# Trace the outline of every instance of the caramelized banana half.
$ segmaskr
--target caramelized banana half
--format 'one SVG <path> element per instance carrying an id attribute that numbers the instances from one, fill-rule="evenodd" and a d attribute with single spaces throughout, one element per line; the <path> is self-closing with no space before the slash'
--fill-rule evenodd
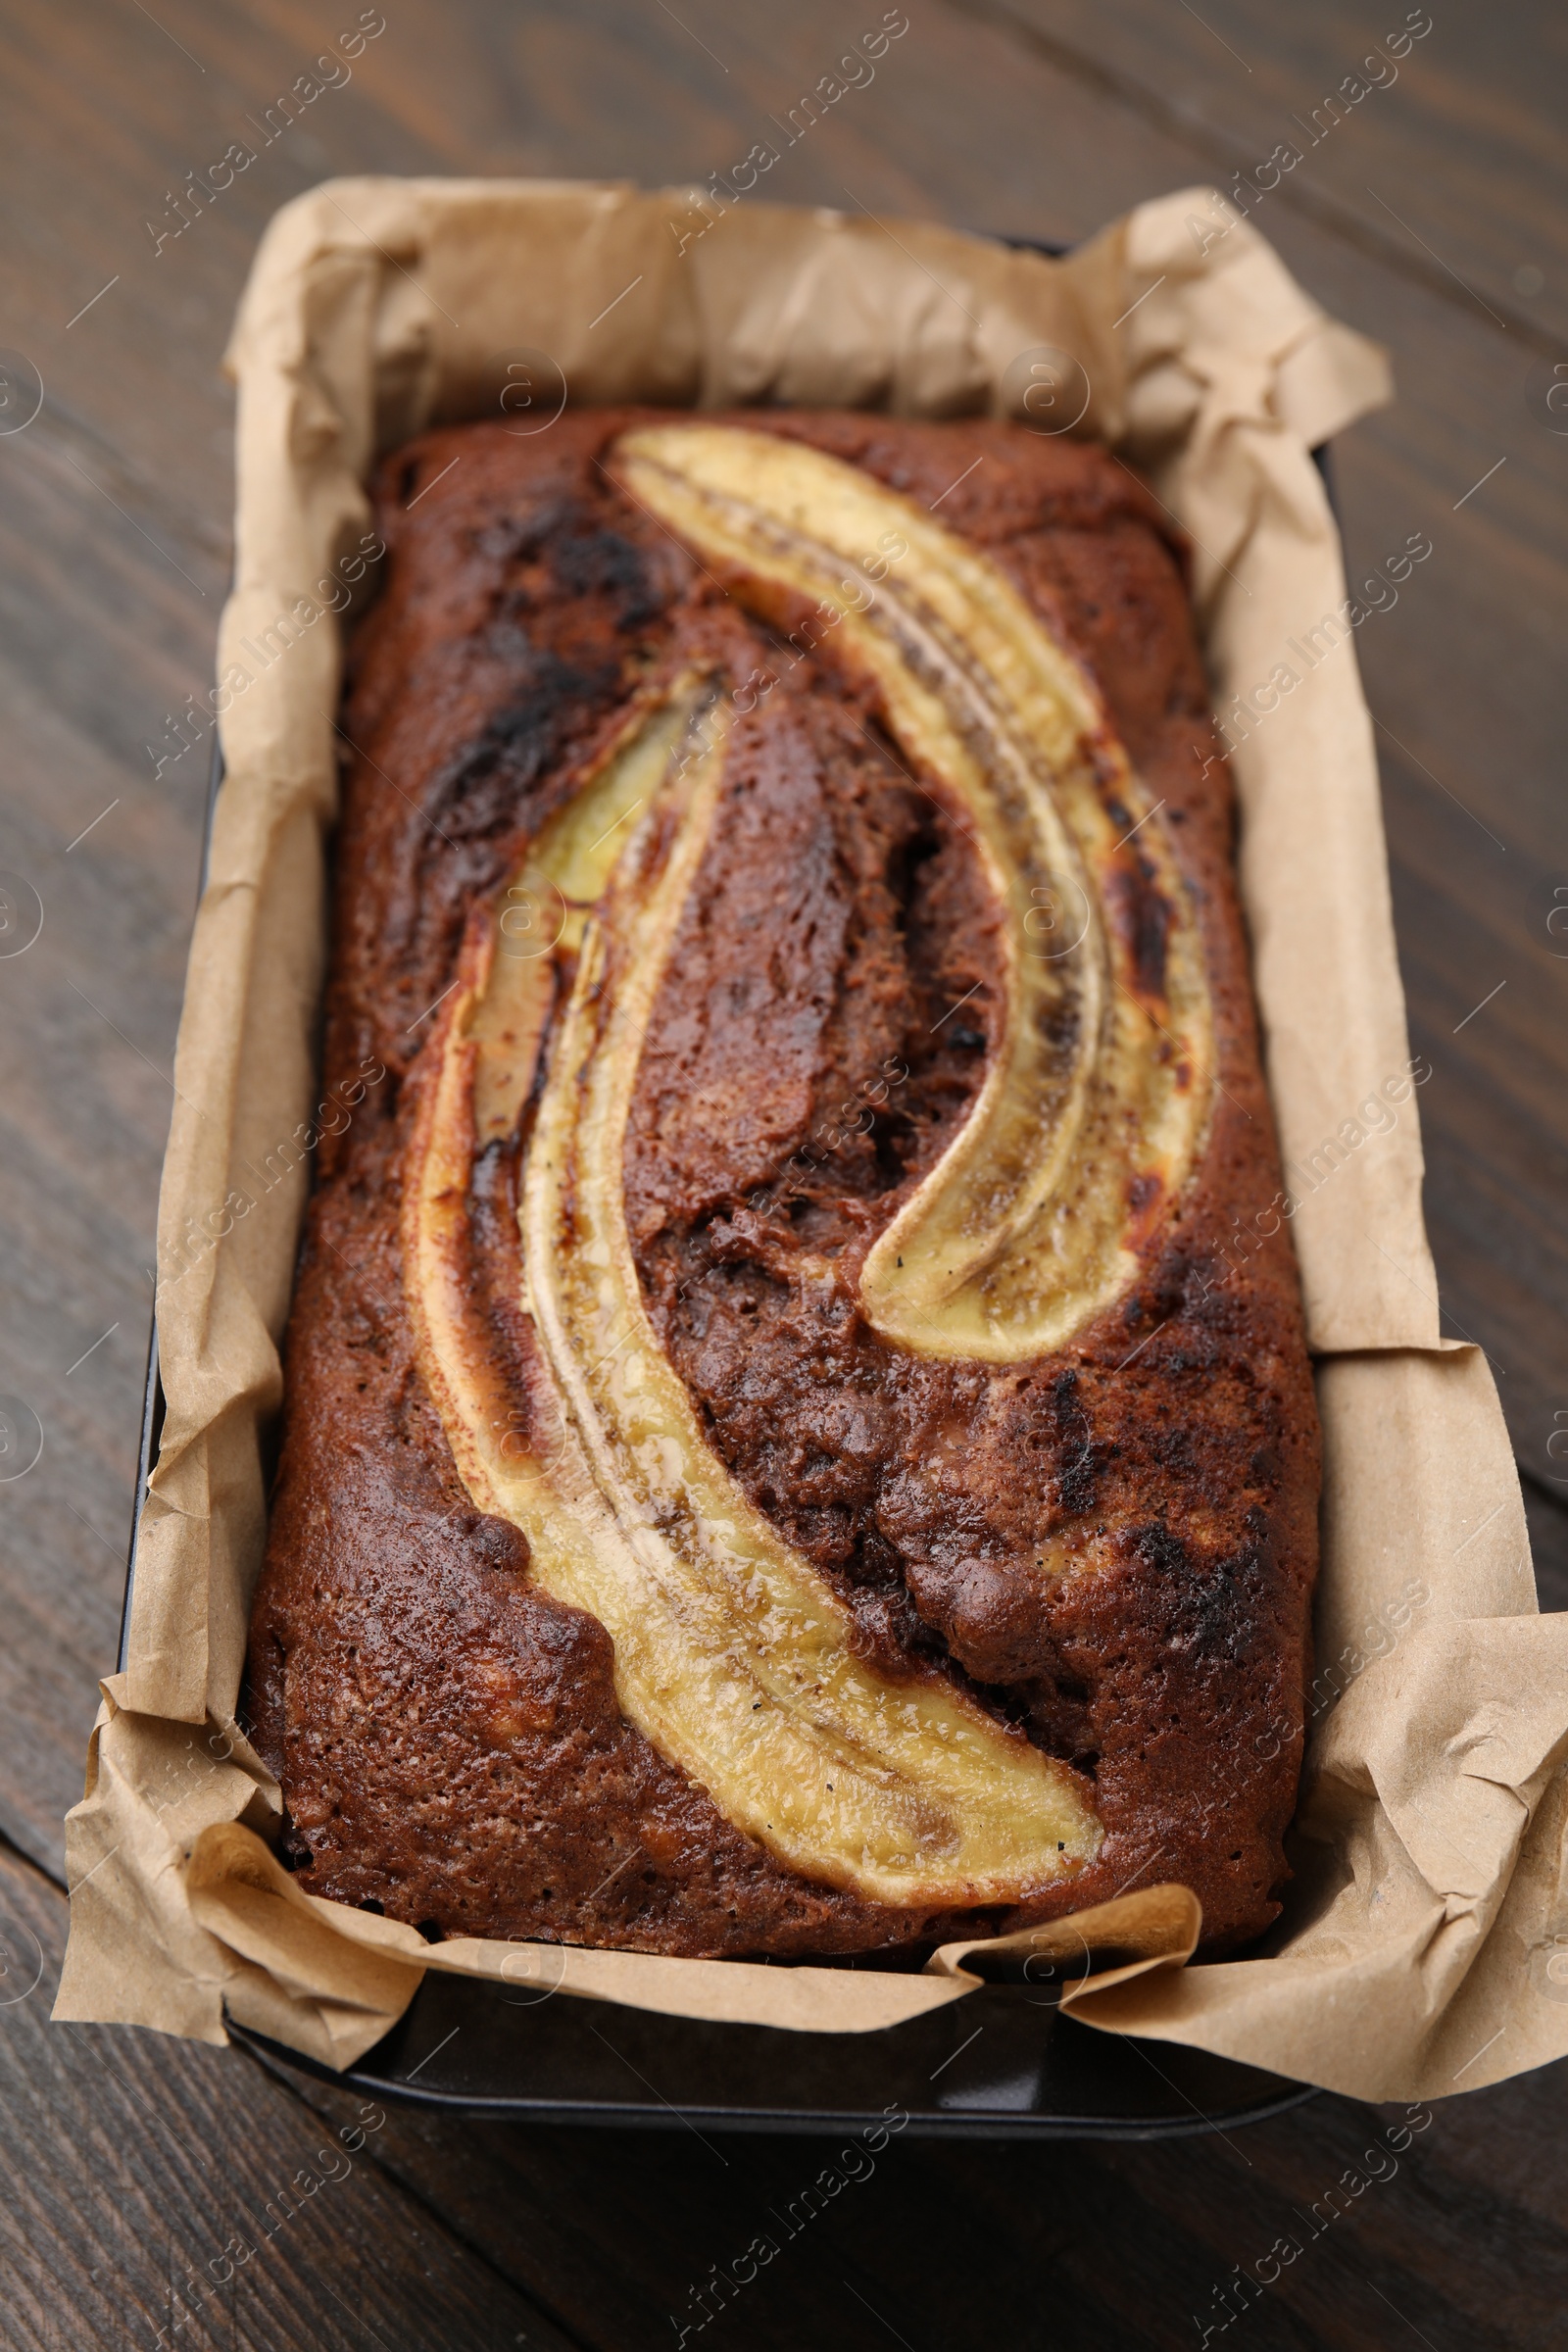
<path id="1" fill-rule="evenodd" d="M 753 1507 L 710 1448 L 688 1395 L 662 1349 L 644 1306 L 623 1209 L 623 1140 L 643 1039 L 682 906 L 703 854 L 722 774 L 728 706 L 698 680 L 640 710 L 620 746 L 539 839 L 487 935 L 475 937 L 427 1062 L 405 1184 L 405 1272 L 422 1367 L 466 1487 L 480 1509 L 511 1519 L 527 1536 L 536 1582 L 601 1620 L 613 1640 L 617 1695 L 624 1715 L 710 1793 L 721 1813 L 804 1875 L 892 1905 L 1016 1903 L 1080 1871 L 1103 1835 L 1076 1777 L 938 1679 L 885 1680 L 856 1656 L 853 1619 L 825 1583 Z M 474 1292 L 466 1222 L 473 1158 L 483 1140 L 512 1132 L 530 1089 L 538 1045 L 575 949 L 576 967 L 528 1144 L 521 1215 L 526 1299 L 537 1342 L 524 1404 L 498 1364 Z M 586 919 L 620 851 L 619 868 L 597 920 Z"/>
<path id="2" fill-rule="evenodd" d="M 890 1903 L 936 1906 L 1022 1901 L 1084 1867 L 1103 1835 L 1078 1779 L 939 1680 L 885 1680 L 857 1657 L 852 1618 L 830 1589 L 751 1504 L 713 1453 L 645 1310 L 623 1210 L 623 1144 L 643 1041 L 721 785 L 730 703 L 695 675 L 638 704 L 620 740 L 539 840 L 465 961 L 428 1052 L 405 1190 L 405 1267 L 422 1366 L 470 1495 L 524 1531 L 539 1584 L 596 1616 L 612 1634 L 622 1711 L 737 1824 L 805 1875 Z M 1163 827 L 1109 731 L 1092 686 L 988 559 L 855 468 L 775 436 L 675 425 L 625 435 L 616 455 L 624 483 L 752 608 L 786 620 L 808 597 L 836 659 L 861 677 L 900 755 L 968 828 L 1007 911 L 1001 1031 L 971 1118 L 867 1256 L 860 1283 L 864 1313 L 895 1344 L 929 1353 L 1004 1361 L 1055 1348 L 1133 1279 L 1139 1242 L 1181 1191 L 1207 1126 L 1212 1026 L 1194 916 Z M 466 1210 L 476 1151 L 517 1130 L 552 1017 L 556 1033 L 524 1164 L 521 1216 L 526 1306 L 534 1331 L 522 1396 L 501 1365 L 474 1288 Z"/>
<path id="3" fill-rule="evenodd" d="M 785 619 L 804 597 L 815 607 L 807 633 L 873 686 L 883 721 L 915 775 L 931 781 L 972 833 L 1007 911 L 1002 1033 L 969 1121 L 869 1251 L 860 1276 L 861 1311 L 883 1336 L 913 1352 L 1012 1361 L 1057 1348 L 1136 1278 L 1137 1249 L 1180 1193 L 1206 1134 L 1214 1065 L 1211 1012 L 1194 911 L 1163 820 L 1131 770 L 1089 679 L 984 554 L 854 466 L 782 437 L 716 426 L 675 425 L 635 429 L 616 444 L 616 471 L 632 496 L 689 544 L 743 604 Z"/>

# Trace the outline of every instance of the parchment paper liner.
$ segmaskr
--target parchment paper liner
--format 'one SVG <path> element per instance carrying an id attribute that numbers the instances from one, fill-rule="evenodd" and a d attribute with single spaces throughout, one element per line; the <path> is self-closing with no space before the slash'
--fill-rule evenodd
<path id="1" fill-rule="evenodd" d="M 247 669 L 221 723 L 227 771 L 192 950 L 160 1217 L 159 1328 L 168 1416 L 143 1513 L 126 1671 L 106 1682 L 83 1798 L 67 1826 L 74 1921 L 56 2016 L 135 2023 L 220 2042 L 224 2014 L 337 2066 L 353 2062 L 401 2015 L 426 1967 L 555 1982 L 562 1991 L 678 2014 L 834 2032 L 876 2030 L 974 1988 L 957 1943 L 920 1974 L 756 1966 L 460 1939 L 428 1947 L 412 1928 L 302 1894 L 265 1843 L 279 1794 L 232 1721 L 265 1520 L 258 1431 L 279 1402 L 278 1356 L 308 1169 L 271 1190 L 193 1263 L 179 1243 L 309 1111 L 323 951 L 323 836 L 335 804 L 336 622 L 299 606 L 369 521 L 363 481 L 375 455 L 431 422 L 495 412 L 508 358 L 523 347 L 548 355 L 577 403 L 863 405 L 917 416 L 1017 412 L 1037 347 L 1065 349 L 1088 374 L 1081 430 L 1139 467 L 1194 540 L 1197 601 L 1219 707 L 1245 693 L 1253 710 L 1234 763 L 1244 819 L 1240 870 L 1323 1411 L 1326 1468 L 1317 1696 L 1286 1915 L 1258 1957 L 1187 1969 L 1200 1924 L 1187 1889 L 1153 1886 L 1024 1938 L 1054 1966 L 1114 1952 L 1063 1997 L 1086 2024 L 1186 2042 L 1366 2098 L 1427 2099 L 1499 2079 L 1568 2050 L 1567 1888 L 1568 1620 L 1538 1617 L 1517 1478 L 1485 1358 L 1440 1338 L 1414 1102 L 1356 1117 L 1408 1068 L 1369 718 L 1358 682 L 1338 537 L 1308 449 L 1390 396 L 1384 355 L 1312 305 L 1245 221 L 1220 236 L 1205 189 L 1148 204 L 1058 264 L 932 227 L 741 203 L 705 232 L 691 199 L 603 183 L 337 181 L 285 207 L 263 240 L 229 353 L 239 392 L 236 583 L 220 629 L 220 676 Z M 293 610 L 299 640 L 264 668 L 244 647 Z M 1343 644 L 1316 654 L 1304 633 L 1339 608 Z"/>

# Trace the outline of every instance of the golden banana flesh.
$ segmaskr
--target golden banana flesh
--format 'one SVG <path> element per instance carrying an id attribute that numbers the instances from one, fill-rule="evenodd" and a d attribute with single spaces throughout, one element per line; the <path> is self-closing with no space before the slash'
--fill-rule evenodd
<path id="1" fill-rule="evenodd" d="M 1017 1903 L 1084 1867 L 1102 1839 L 1084 1782 L 933 1671 L 894 1681 L 858 1656 L 848 1608 L 751 1502 L 714 1452 L 645 1310 L 622 1203 L 623 1144 L 646 1030 L 723 786 L 734 686 L 691 673 L 645 697 L 572 802 L 542 831 L 464 962 L 426 1057 L 404 1192 L 404 1267 L 422 1367 L 469 1494 L 527 1536 L 534 1579 L 611 1632 L 621 1711 L 737 1825 L 805 1876 L 902 1906 Z M 971 1116 L 870 1250 L 860 1276 L 860 1311 L 889 1343 L 921 1353 L 1007 1361 L 1052 1350 L 1127 1287 L 1153 1215 L 1176 1199 L 1203 1140 L 1212 1061 L 1209 1007 L 1193 915 L 1157 809 L 1149 808 L 1085 677 L 987 557 L 851 466 L 772 435 L 696 424 L 635 429 L 616 445 L 618 478 L 742 603 L 769 612 L 781 594 L 832 616 L 833 658 L 866 681 L 898 754 L 968 828 L 1005 909 L 1002 1026 Z M 476 1153 L 514 1134 L 533 1098 L 518 1207 L 532 1347 L 521 1412 L 475 1305 L 466 1209 Z M 1124 912 L 1134 862 L 1145 895 L 1161 908 L 1156 956 Z"/>

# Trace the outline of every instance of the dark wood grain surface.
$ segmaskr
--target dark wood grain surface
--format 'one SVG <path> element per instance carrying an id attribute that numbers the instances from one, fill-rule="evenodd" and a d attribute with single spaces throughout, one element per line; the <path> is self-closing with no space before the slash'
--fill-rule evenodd
<path id="1" fill-rule="evenodd" d="M 152 772 L 166 714 L 206 682 L 229 558 L 232 427 L 220 355 L 255 239 L 277 205 L 329 172 L 366 171 L 616 174 L 655 184 L 722 169 L 816 81 L 862 20 L 817 0 L 778 10 L 756 0 L 385 0 L 386 31 L 215 205 L 155 250 L 170 200 L 359 13 L 303 0 L 13 0 L 0 19 L 0 342 L 41 372 L 45 403 L 24 431 L 0 433 L 0 867 L 12 889 L 0 961 L 0 1387 L 43 1431 L 37 1465 L 0 1485 L 0 2044 L 13 2284 L 0 2302 L 0 2339 L 21 2344 L 631 2346 L 674 2341 L 690 2293 L 832 2154 L 807 2143 L 570 2132 L 390 2115 L 351 2152 L 357 2101 L 240 2055 L 44 2022 L 63 1930 L 61 1814 L 76 1794 L 96 1678 L 113 1660 L 132 1484 L 158 1178 L 198 856 L 206 752 Z M 1429 530 L 1436 558 L 1358 647 L 1380 735 L 1399 942 L 1415 1046 L 1430 1055 L 1427 1203 L 1447 1327 L 1489 1349 L 1525 1478 L 1544 1600 L 1567 1603 L 1568 1270 L 1568 915 L 1563 642 L 1568 604 L 1568 438 L 1553 433 L 1544 391 L 1568 349 L 1568 229 L 1561 148 L 1568 30 L 1539 0 L 1446 6 L 1381 83 L 1328 116 L 1323 103 L 1419 9 L 1186 0 L 909 0 L 910 31 L 771 175 L 768 194 L 1067 240 L 1166 188 L 1250 175 L 1285 140 L 1300 155 L 1256 219 L 1314 295 L 1394 351 L 1400 400 L 1342 439 L 1337 479 L 1352 562 Z M 1325 2098 L 1228 2141 L 1046 2151 L 896 2145 L 705 2334 L 739 2344 L 1197 2345 L 1232 2266 L 1250 2264 L 1399 2117 Z M 1234 2325 L 1257 2347 L 1555 2346 L 1568 2291 L 1568 2167 L 1561 2069 L 1442 2105 L 1384 2179 Z M 220 2285 L 230 2237 L 255 2248 Z"/>

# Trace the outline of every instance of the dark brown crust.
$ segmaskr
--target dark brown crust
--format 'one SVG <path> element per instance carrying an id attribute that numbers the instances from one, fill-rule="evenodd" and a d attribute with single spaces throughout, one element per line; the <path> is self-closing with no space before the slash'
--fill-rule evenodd
<path id="1" fill-rule="evenodd" d="M 996 913 L 958 825 L 898 760 L 830 652 L 794 663 L 609 482 L 598 461 L 627 416 L 571 415 L 534 441 L 482 425 L 427 435 L 384 467 L 376 492 L 390 578 L 355 645 L 325 1054 L 328 1087 L 382 1065 L 345 1134 L 323 1143 L 287 1345 L 284 1445 L 250 1655 L 253 1721 L 289 1802 L 288 1849 L 306 1887 L 449 1933 L 540 1936 L 685 1953 L 853 1952 L 1016 1924 L 1014 1916 L 897 1912 L 802 1880 L 738 1832 L 617 1713 L 604 1629 L 529 1586 L 522 1539 L 469 1505 L 415 1364 L 396 1236 L 413 1070 L 473 906 L 497 890 L 645 672 L 699 636 L 779 676 L 763 723 L 739 726 L 716 829 L 654 1018 L 628 1137 L 627 1206 L 649 1307 L 725 1459 L 757 1501 L 850 1600 L 868 1655 L 887 1672 L 950 1674 L 1093 1780 L 1107 1839 L 1094 1868 L 1033 1918 L 1170 1878 L 1197 1888 L 1214 1947 L 1256 1934 L 1273 1917 L 1298 1772 L 1317 1491 L 1316 1424 L 1233 885 L 1228 786 L 1201 759 L 1210 727 L 1177 551 L 1148 494 L 1100 451 L 985 422 L 922 427 L 853 416 L 748 415 L 857 462 L 987 547 L 1092 667 L 1152 799 L 1163 800 L 1201 918 L 1221 1056 L 1205 1161 L 1174 1221 L 1156 1222 L 1137 1292 L 1059 1356 L 1000 1368 L 907 1357 L 868 1333 L 854 1309 L 861 1254 L 963 1116 L 985 1066 Z M 514 1293 L 513 1153 L 491 1150 L 473 1219 L 481 1279 L 493 1298 Z M 1064 1579 L 1035 1569 L 1042 1539 L 1081 1541 L 1093 1567 Z M 1157 960 L 1158 907 L 1124 910 Z M 522 1317 L 498 1305 L 498 1344 L 527 1347 Z"/>

